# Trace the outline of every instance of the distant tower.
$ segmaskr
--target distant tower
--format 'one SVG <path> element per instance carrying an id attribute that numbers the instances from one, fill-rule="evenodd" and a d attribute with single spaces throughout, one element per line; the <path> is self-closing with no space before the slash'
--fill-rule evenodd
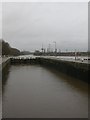
<path id="1" fill-rule="evenodd" d="M 41 49 L 43 54 L 44 47 L 43 49 L 43 43 L 42 45 L 42 48 Z"/>
<path id="2" fill-rule="evenodd" d="M 75 48 L 75 61 L 77 58 L 77 53 Z"/>
<path id="3" fill-rule="evenodd" d="M 49 44 L 49 52 L 51 52 L 51 44 Z"/>
<path id="4" fill-rule="evenodd" d="M 57 53 L 56 42 L 57 41 L 52 42 L 55 44 L 55 53 Z"/>

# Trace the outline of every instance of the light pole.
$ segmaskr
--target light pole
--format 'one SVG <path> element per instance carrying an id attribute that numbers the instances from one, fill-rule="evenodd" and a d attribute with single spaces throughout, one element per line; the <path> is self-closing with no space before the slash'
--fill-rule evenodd
<path id="1" fill-rule="evenodd" d="M 51 49 L 51 44 L 49 44 L 49 53 Z"/>
<path id="2" fill-rule="evenodd" d="M 42 52 L 42 54 L 44 49 L 43 48 L 43 43 L 42 45 L 42 49 L 41 47 Z"/>
<path id="3" fill-rule="evenodd" d="M 52 42 L 55 44 L 55 53 L 57 49 L 56 48 L 56 41 Z"/>
<path id="4" fill-rule="evenodd" d="M 77 57 L 77 53 L 75 48 L 75 61 Z"/>

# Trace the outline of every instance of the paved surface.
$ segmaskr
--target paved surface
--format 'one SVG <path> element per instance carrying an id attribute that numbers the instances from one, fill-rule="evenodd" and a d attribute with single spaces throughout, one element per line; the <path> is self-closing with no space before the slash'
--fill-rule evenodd
<path id="1" fill-rule="evenodd" d="M 63 56 L 59 57 L 61 56 L 55 56 L 57 57 L 53 56 L 48 57 L 42 56 L 45 58 L 53 59 L 65 61 L 68 61 L 81 63 L 86 63 L 86 64 L 90 63 L 90 62 L 89 62 L 87 57 L 80 57 L 76 58 L 76 59 L 75 61 L 75 57 L 61 57 Z M 85 60 L 84 61 L 84 59 L 85 59 Z M 86 61 L 86 59 L 87 59 L 87 60 Z"/>
<path id="2" fill-rule="evenodd" d="M 0 56 L 0 63 L 1 65 L 3 61 L 4 62 L 8 60 L 9 58 L 6 57 L 2 58 Z"/>

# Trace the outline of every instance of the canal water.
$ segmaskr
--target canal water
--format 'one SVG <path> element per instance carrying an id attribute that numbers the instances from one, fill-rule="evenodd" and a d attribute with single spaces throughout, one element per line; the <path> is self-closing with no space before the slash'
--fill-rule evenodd
<path id="1" fill-rule="evenodd" d="M 88 116 L 88 85 L 85 83 L 76 79 L 69 77 L 53 69 L 47 68 L 48 67 L 43 67 L 39 65 L 22 65 L 16 66 L 18 65 L 14 66 L 11 66 L 9 70 L 3 78 L 3 112 L 3 118 L 87 118 Z"/>
<path id="2" fill-rule="evenodd" d="M 1 120 L 2 116 L 2 70 L 1 72 L 2 66 L 0 64 L 0 120 Z"/>

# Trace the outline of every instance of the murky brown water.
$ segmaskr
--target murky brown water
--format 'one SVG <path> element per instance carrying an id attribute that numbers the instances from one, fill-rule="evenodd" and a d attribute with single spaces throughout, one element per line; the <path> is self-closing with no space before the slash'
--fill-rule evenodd
<path id="1" fill-rule="evenodd" d="M 3 78 L 5 82 L 3 84 L 3 118 L 87 118 L 88 116 L 88 85 L 85 83 L 81 81 L 68 77 L 61 73 L 54 70 L 49 69 L 51 68 L 46 68 L 36 65 L 32 65 L 28 66 L 11 66 L 10 71 L 5 78 Z"/>
<path id="2" fill-rule="evenodd" d="M 2 71 L 1 70 L 2 66 L 0 64 L 0 120 L 1 120 L 2 116 Z"/>

